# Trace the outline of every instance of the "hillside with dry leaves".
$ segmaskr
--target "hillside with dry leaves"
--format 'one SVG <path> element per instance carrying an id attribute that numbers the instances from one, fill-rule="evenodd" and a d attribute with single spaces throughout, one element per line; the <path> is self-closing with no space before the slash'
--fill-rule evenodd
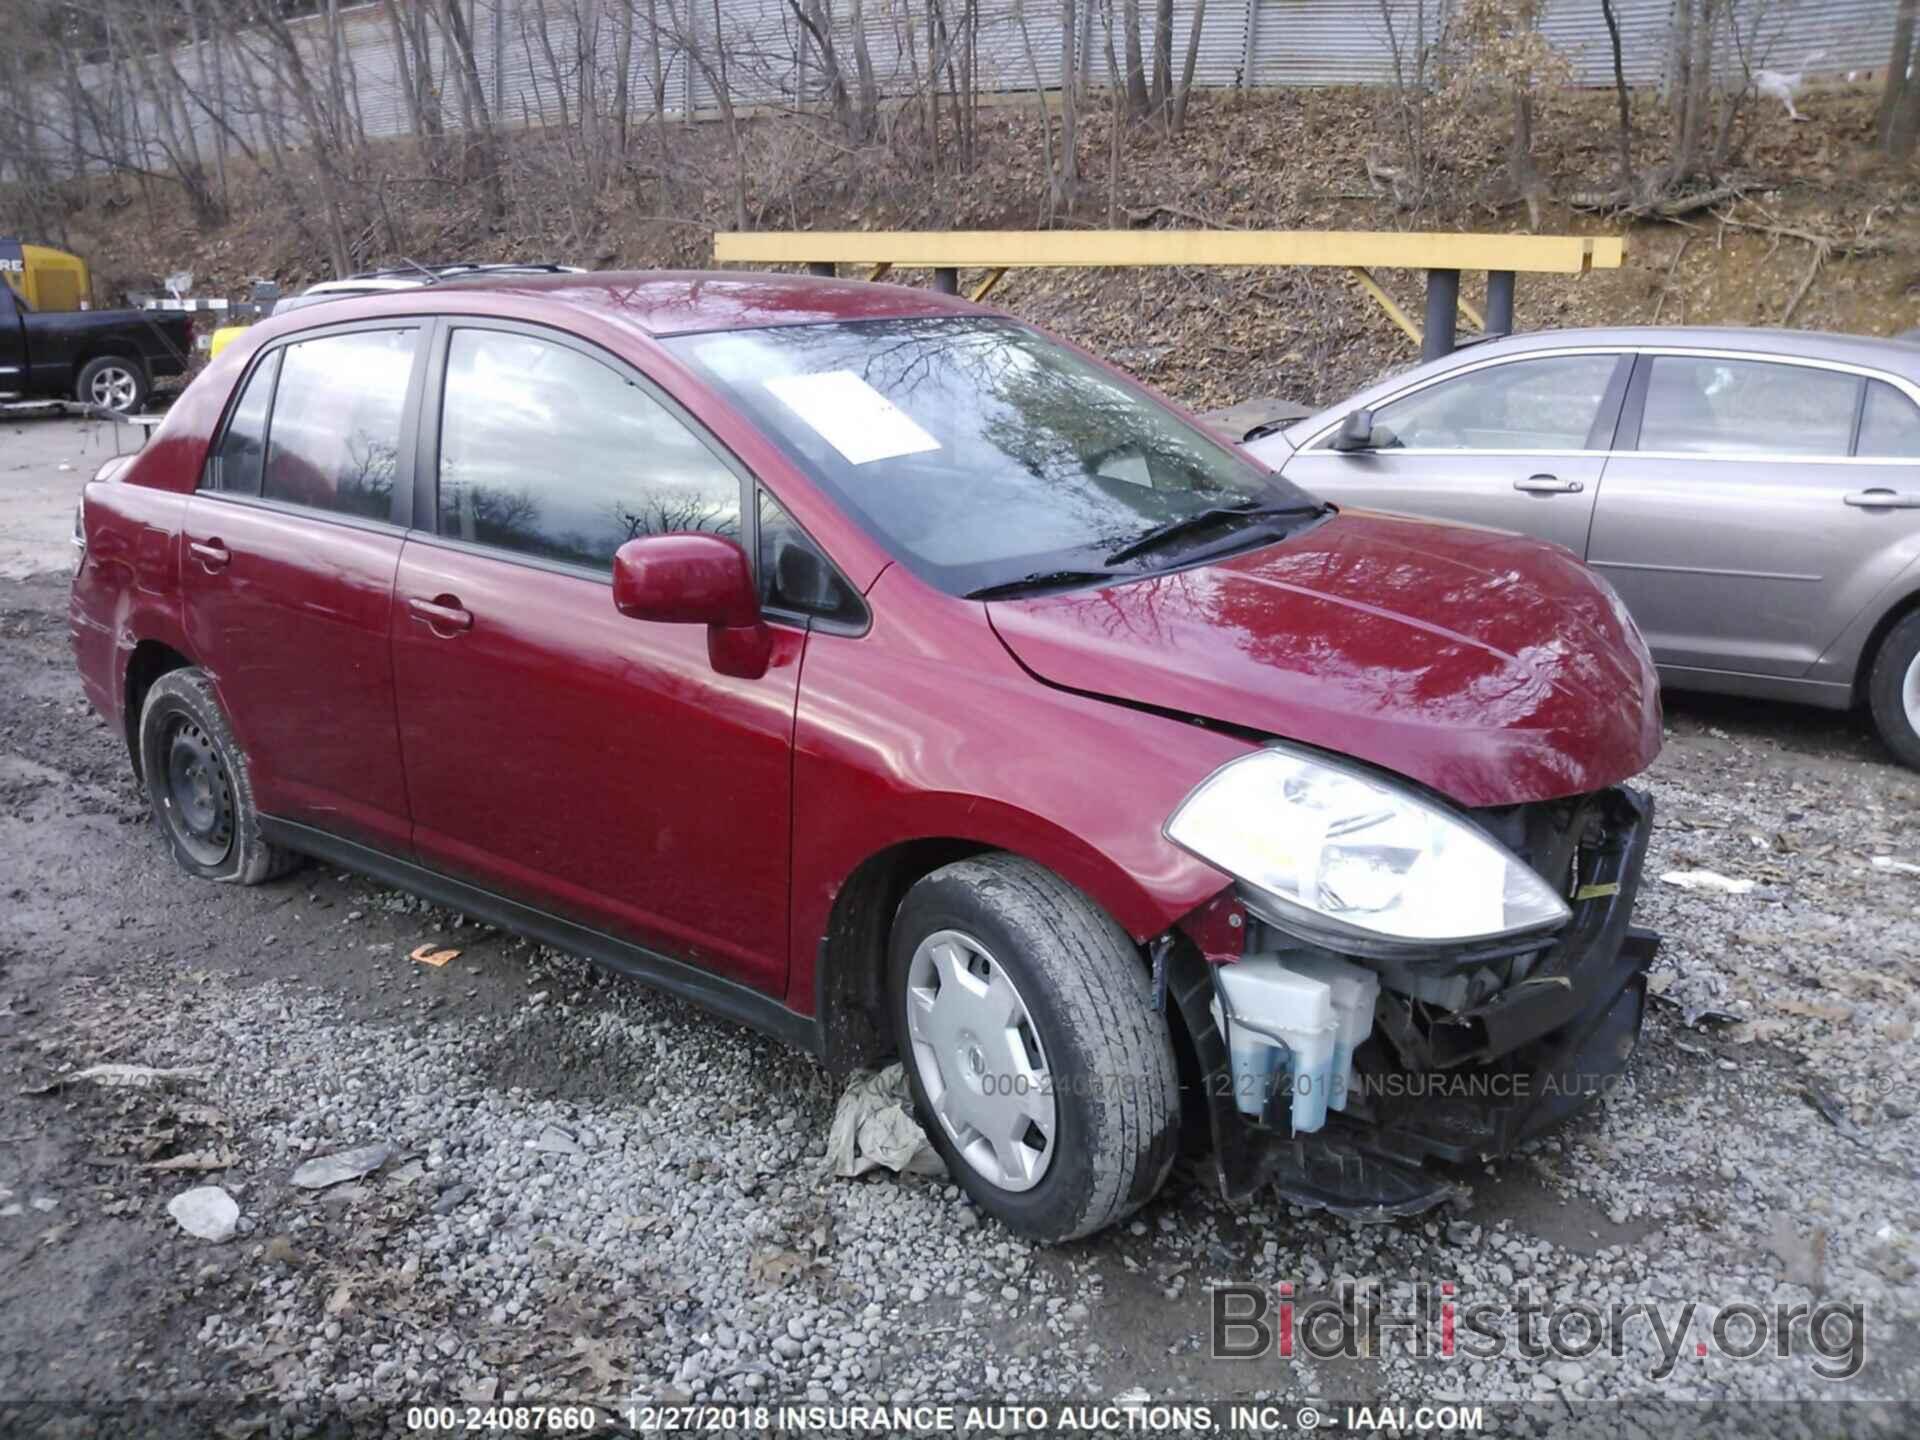
<path id="1" fill-rule="evenodd" d="M 1920 323 L 1920 191 L 1913 171 L 1873 155 L 1873 92 L 1862 85 L 1806 95 L 1800 124 L 1771 102 L 1750 104 L 1737 127 L 1714 203 L 1653 223 L 1583 210 L 1574 203 L 1613 182 L 1612 95 L 1569 91 L 1547 98 L 1536 123 L 1535 158 L 1549 190 L 1539 218 L 1543 232 L 1627 234 L 1626 268 L 1579 277 L 1521 277 L 1517 318 L 1523 327 L 1663 322 L 1781 325 L 1888 334 Z M 1436 199 L 1412 211 L 1369 173 L 1386 131 L 1384 91 L 1311 90 L 1269 94 L 1207 94 L 1176 138 L 1143 124 L 1126 127 L 1115 168 L 1110 115 L 1099 99 L 1080 118 L 1081 187 L 1055 228 L 1118 226 L 1526 231 L 1530 213 L 1499 186 L 1506 132 L 1497 115 L 1459 117 L 1437 162 Z M 996 303 L 1090 345 L 1195 407 L 1266 394 L 1319 402 L 1415 357 L 1408 341 L 1340 270 L 1016 270 L 995 293 Z M 384 151 L 354 260 L 553 258 L 605 269 L 705 265 L 731 211 L 730 155 L 720 125 L 679 126 L 596 195 L 569 187 L 562 135 L 522 131 L 509 146 L 507 221 L 490 224 L 473 186 L 419 175 L 405 143 Z M 742 128 L 755 228 L 1033 228 L 1049 218 L 1040 111 L 1030 96 L 982 110 L 978 161 L 969 174 L 929 170 L 921 157 L 835 144 L 799 116 L 750 122 Z M 235 221 L 202 231 L 166 184 L 96 181 L 71 214 L 69 240 L 113 292 L 189 268 L 200 292 L 239 295 L 254 275 L 294 288 L 329 274 L 294 187 L 236 176 Z M 1636 163 L 1659 163 L 1664 121 L 1652 96 L 1636 96 Z M 1421 276 L 1380 277 L 1417 316 Z M 1477 302 L 1482 278 L 1466 276 L 1462 292 Z"/>

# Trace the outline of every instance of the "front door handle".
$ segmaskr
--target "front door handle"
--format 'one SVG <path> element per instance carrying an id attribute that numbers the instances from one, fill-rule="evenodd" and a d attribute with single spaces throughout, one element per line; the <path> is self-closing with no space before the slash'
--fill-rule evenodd
<path id="1" fill-rule="evenodd" d="M 1513 481 L 1514 490 L 1532 493 L 1580 493 L 1584 488 L 1583 482 L 1577 479 L 1563 480 L 1549 474 L 1536 474 L 1525 479 Z"/>
<path id="2" fill-rule="evenodd" d="M 457 597 L 443 594 L 430 599 L 414 596 L 407 601 L 412 619 L 428 625 L 436 631 L 462 632 L 472 629 L 473 615 L 460 605 Z"/>
<path id="3" fill-rule="evenodd" d="M 1884 488 L 1873 488 L 1844 495 L 1844 503 L 1850 506 L 1865 508 L 1906 509 L 1920 509 L 1920 493 L 1898 492 Z"/>
<path id="4" fill-rule="evenodd" d="M 205 542 L 190 541 L 188 547 L 190 554 L 210 573 L 227 568 L 232 556 L 217 537 Z"/>

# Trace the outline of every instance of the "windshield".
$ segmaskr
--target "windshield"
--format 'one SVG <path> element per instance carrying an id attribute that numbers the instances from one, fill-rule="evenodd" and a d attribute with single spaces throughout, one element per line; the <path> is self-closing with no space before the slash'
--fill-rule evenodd
<path id="1" fill-rule="evenodd" d="M 719 388 L 916 574 L 950 593 L 967 594 L 1044 576 L 1085 582 L 1105 574 L 1130 575 L 1192 559 L 1194 547 L 1247 543 L 1245 527 L 1274 507 L 1298 513 L 1318 508 L 1316 502 L 1175 415 L 1140 389 L 1024 325 L 992 317 L 934 317 L 709 333 L 671 339 L 668 346 Z M 1167 546 L 1137 543 L 1165 529 Z"/>

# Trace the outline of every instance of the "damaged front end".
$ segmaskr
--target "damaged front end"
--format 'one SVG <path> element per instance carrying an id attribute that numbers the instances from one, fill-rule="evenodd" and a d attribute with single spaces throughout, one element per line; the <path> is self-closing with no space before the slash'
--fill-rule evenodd
<path id="1" fill-rule="evenodd" d="M 1461 813 L 1564 901 L 1564 921 L 1506 937 L 1457 943 L 1387 944 L 1323 933 L 1261 886 L 1242 883 L 1187 918 L 1156 954 L 1167 997 L 1177 1005 L 1193 1044 L 1187 1115 L 1210 1129 L 1224 1195 L 1238 1199 L 1269 1183 L 1294 1202 L 1366 1219 L 1417 1213 L 1447 1200 L 1458 1188 L 1424 1164 L 1498 1157 L 1563 1120 L 1618 1081 L 1637 1042 L 1657 935 L 1629 923 L 1651 828 L 1651 799 L 1624 786 L 1578 797 Z"/>

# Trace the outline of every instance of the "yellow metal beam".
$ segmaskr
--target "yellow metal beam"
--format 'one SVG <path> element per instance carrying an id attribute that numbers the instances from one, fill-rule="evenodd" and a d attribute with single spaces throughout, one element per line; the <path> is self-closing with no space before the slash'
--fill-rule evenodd
<path id="1" fill-rule="evenodd" d="M 969 298 L 976 303 L 983 301 L 993 290 L 1004 276 L 1008 267 L 999 266 L 992 269 L 976 287 Z"/>
<path id="2" fill-rule="evenodd" d="M 1351 266 L 1350 271 L 1365 292 L 1375 300 L 1393 323 L 1408 336 L 1417 348 L 1423 344 L 1423 333 L 1384 289 L 1374 279 L 1369 270 L 1361 266 Z"/>
<path id="3" fill-rule="evenodd" d="M 1579 273 L 1598 268 L 1619 268 L 1625 256 L 1622 238 L 1425 232 L 1146 230 L 1088 231 L 852 232 L 722 232 L 715 234 L 715 261 L 793 264 L 824 261 L 909 267 L 1260 266 L 1317 266 L 1518 271 L 1533 273 Z"/>
<path id="4" fill-rule="evenodd" d="M 890 273 L 893 268 L 892 262 L 880 262 L 873 266 L 866 278 L 870 282 L 877 282 Z"/>
<path id="5" fill-rule="evenodd" d="M 1484 318 L 1471 302 L 1462 295 L 1457 302 L 1459 311 L 1471 324 L 1477 330 L 1484 333 L 1486 328 Z"/>

